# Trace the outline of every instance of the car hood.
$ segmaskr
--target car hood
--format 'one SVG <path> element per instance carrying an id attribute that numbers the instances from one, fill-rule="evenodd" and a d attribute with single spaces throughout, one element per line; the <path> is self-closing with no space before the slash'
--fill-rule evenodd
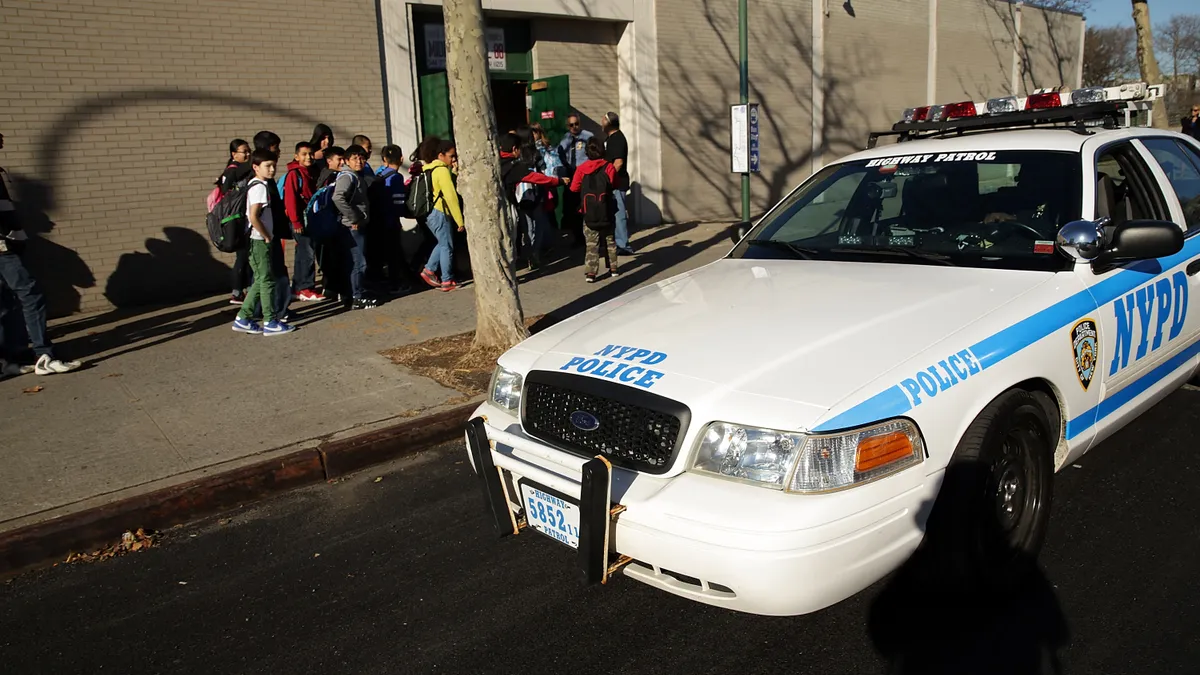
<path id="1" fill-rule="evenodd" d="M 1050 279 L 1053 273 L 894 263 L 726 259 L 621 296 L 540 333 L 518 347 L 531 369 L 580 373 L 609 379 L 689 403 L 696 398 L 742 393 L 761 399 L 778 399 L 826 411 L 858 389 L 874 381 L 898 365 Z"/>

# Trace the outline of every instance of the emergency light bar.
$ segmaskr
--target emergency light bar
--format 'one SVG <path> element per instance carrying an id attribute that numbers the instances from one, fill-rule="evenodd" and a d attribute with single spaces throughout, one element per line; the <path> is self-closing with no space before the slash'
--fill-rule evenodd
<path id="1" fill-rule="evenodd" d="M 1164 96 L 1164 86 L 1140 82 L 1110 87 L 1089 87 L 1068 91 L 1041 89 L 1026 96 L 1009 96 L 990 99 L 982 102 L 964 101 L 905 109 L 901 120 L 894 125 L 891 132 L 872 132 L 867 148 L 874 147 L 878 136 L 897 135 L 900 141 L 911 140 L 922 135 L 936 135 L 944 133 L 1026 126 L 1060 126 L 1071 122 L 1081 131 L 1089 125 L 1119 126 L 1123 118 L 1124 126 L 1131 126 L 1133 112 L 1151 109 L 1151 102 Z"/>

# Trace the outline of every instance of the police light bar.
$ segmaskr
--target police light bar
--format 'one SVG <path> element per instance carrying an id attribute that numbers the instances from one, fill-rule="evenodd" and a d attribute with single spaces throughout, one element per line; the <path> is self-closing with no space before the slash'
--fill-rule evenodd
<path id="1" fill-rule="evenodd" d="M 906 109 L 900 121 L 905 123 L 922 122 L 937 122 L 981 116 L 997 116 L 1027 111 L 1048 110 L 1061 107 L 1087 105 L 1106 102 L 1148 102 L 1164 96 L 1164 85 L 1148 85 L 1142 81 L 1110 87 L 1088 87 L 1072 90 L 1040 89 L 1026 96 L 1007 96 L 990 99 L 984 102 L 965 101 L 912 108 Z"/>

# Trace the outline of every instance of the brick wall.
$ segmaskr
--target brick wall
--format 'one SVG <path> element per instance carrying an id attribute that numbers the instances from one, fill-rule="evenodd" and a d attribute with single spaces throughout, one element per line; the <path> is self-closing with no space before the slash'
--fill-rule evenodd
<path id="1" fill-rule="evenodd" d="M 609 111 L 619 111 L 619 79 L 617 47 L 621 25 L 616 23 L 584 20 L 535 19 L 531 21 L 535 75 L 540 78 L 564 74 L 570 76 L 571 106 L 583 116 L 583 125 L 598 134 L 602 116 Z"/>
<path id="2" fill-rule="evenodd" d="M 6 139 L 0 162 L 9 172 L 27 228 L 34 234 L 27 260 L 49 295 L 53 315 L 178 299 L 227 289 L 231 256 L 215 251 L 204 231 L 204 198 L 226 161 L 229 140 L 269 128 L 282 136 L 286 160 L 295 141 L 308 139 L 315 122 L 332 125 L 341 145 L 355 133 L 367 133 L 379 148 L 386 139 L 375 7 L 373 0 L 344 0 L 333 6 L 321 0 L 206 0 L 199 2 L 148 0 L 3 0 L 0 9 L 0 129 Z"/>
<path id="3" fill-rule="evenodd" d="M 661 125 L 663 137 L 663 210 L 666 221 L 737 218 L 740 213 L 740 178 L 729 173 L 728 106 L 738 102 L 738 50 L 736 3 L 693 0 L 656 0 L 659 47 Z M 870 129 L 889 128 L 906 107 L 925 103 L 927 96 L 927 63 L 929 32 L 929 3 L 921 0 L 873 0 L 849 3 L 829 2 L 825 25 L 825 159 L 830 161 L 863 147 Z M 752 213 L 759 214 L 809 175 L 812 141 L 811 0 L 757 0 L 750 5 L 750 98 L 762 105 L 760 152 L 762 173 L 752 176 Z M 942 0 L 939 4 L 937 100 L 945 102 L 1007 93 L 1012 74 L 1012 31 L 1003 22 L 1012 5 L 991 0 Z M 1023 28 L 1033 57 L 1031 71 L 1043 79 L 1054 62 L 1044 23 L 1032 21 Z M 1056 27 L 1057 46 L 1075 45 L 1063 56 L 1065 72 L 1075 73 L 1080 22 L 1077 16 L 1045 13 Z"/>

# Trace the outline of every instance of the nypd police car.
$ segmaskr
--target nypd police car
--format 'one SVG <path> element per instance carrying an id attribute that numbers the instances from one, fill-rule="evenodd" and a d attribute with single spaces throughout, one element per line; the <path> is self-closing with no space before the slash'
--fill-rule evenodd
<path id="1" fill-rule="evenodd" d="M 1143 85 L 1066 91 L 914 109 L 886 133 L 900 141 L 850 155 L 814 174 L 757 222 L 734 233 L 735 247 L 720 261 L 623 295 L 529 338 L 500 357 L 488 396 L 466 428 L 468 450 L 498 534 L 538 531 L 575 550 L 545 563 L 578 565 L 586 582 L 605 582 L 616 573 L 700 602 L 758 614 L 787 615 L 816 611 L 864 589 L 928 546 L 954 563 L 940 569 L 968 580 L 1004 580 L 1038 554 L 1051 510 L 1053 475 L 1198 373 L 1200 346 L 1200 143 L 1179 134 L 1130 125 L 1162 91 Z"/>

